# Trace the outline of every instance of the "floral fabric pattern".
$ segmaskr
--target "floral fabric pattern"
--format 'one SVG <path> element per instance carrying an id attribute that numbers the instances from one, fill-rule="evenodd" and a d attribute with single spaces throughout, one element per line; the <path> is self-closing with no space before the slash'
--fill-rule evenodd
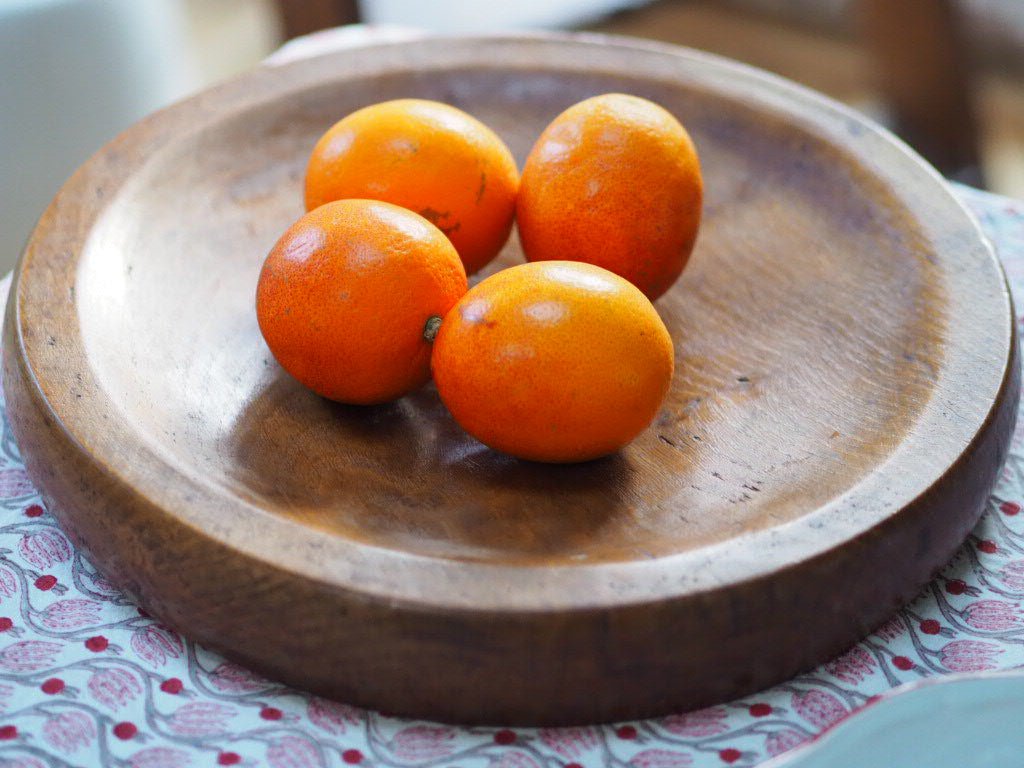
<path id="1" fill-rule="evenodd" d="M 50 766 L 116 766 L 120 768 L 175 768 L 232 765 L 275 768 L 319 768 L 363 765 L 385 768 L 700 768 L 704 766 L 750 766 L 794 747 L 847 716 L 876 695 L 904 683 L 940 674 L 1024 667 L 1024 417 L 1020 421 L 1010 457 L 979 524 L 943 573 L 877 632 L 814 671 L 763 692 L 727 704 L 653 720 L 561 729 L 464 728 L 400 719 L 330 701 L 279 685 L 221 658 L 164 627 L 118 592 L 75 550 L 41 502 L 26 473 L 5 417 L 0 442 L 0 767 L 43 768 Z M 1024 205 L 958 187 L 998 249 L 1020 306 L 1024 306 Z"/>

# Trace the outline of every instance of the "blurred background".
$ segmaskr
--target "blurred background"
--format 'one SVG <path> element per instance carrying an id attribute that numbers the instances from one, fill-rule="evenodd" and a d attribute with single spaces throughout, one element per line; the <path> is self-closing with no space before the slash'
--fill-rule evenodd
<path id="1" fill-rule="evenodd" d="M 1024 198 L 1024 0 L 521 0 L 499 3 L 476 0 L 0 0 L 0 251 L 0 273 L 11 268 L 34 221 L 67 176 L 96 149 L 136 119 L 157 108 L 253 66 L 289 39 L 346 23 L 397 25 L 447 33 L 537 29 L 579 29 L 637 36 L 691 46 L 738 59 L 796 80 L 856 107 L 895 130 L 950 178 L 1014 197 Z"/>

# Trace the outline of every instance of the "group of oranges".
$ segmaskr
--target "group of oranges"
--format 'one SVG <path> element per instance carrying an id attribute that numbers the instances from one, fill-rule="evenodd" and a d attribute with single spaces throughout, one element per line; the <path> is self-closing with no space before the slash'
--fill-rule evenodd
<path id="1" fill-rule="evenodd" d="M 521 458 L 549 462 L 585 461 L 613 452 L 637 436 L 655 416 L 669 388 L 674 368 L 673 341 L 651 302 L 673 285 L 689 259 L 700 221 L 703 185 L 696 151 L 684 127 L 662 107 L 635 96 L 608 94 L 581 101 L 554 119 L 537 140 L 520 175 L 508 146 L 488 127 L 457 108 L 433 101 L 402 99 L 362 108 L 334 124 L 316 144 L 308 165 L 305 188 L 306 213 L 285 232 L 266 259 L 257 285 L 256 306 L 260 329 L 275 358 L 294 378 L 324 397 L 354 405 L 392 401 L 424 385 L 432 374 L 440 397 L 460 426 L 486 445 Z M 485 267 L 503 247 L 515 222 L 527 262 L 495 273 L 469 290 L 467 277 Z"/>

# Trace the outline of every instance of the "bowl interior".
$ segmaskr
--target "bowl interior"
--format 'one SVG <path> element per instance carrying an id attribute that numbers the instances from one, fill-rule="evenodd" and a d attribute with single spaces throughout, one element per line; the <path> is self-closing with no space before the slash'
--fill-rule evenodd
<path id="1" fill-rule="evenodd" d="M 627 74 L 515 70 L 494 66 L 394 73 L 311 87 L 218 119 L 164 144 L 115 194 L 80 255 L 77 302 L 84 341 L 97 380 L 150 446 L 180 471 L 275 515 L 335 536 L 441 559 L 554 564 L 642 560 L 689 550 L 801 518 L 847 491 L 892 453 L 930 398 L 943 353 L 945 285 L 928 260 L 929 244 L 889 190 L 834 140 L 785 117 L 701 88 Z M 301 214 L 305 159 L 319 135 L 338 118 L 370 102 L 413 96 L 451 102 L 489 124 L 507 141 L 520 163 L 547 122 L 575 101 L 611 90 L 652 98 L 676 115 L 690 131 L 700 152 L 706 184 L 705 218 L 694 255 L 680 282 L 656 304 L 675 341 L 678 373 L 657 422 L 628 448 L 607 459 L 576 466 L 546 466 L 517 461 L 481 446 L 455 426 L 430 386 L 391 405 L 360 409 L 326 402 L 301 387 L 277 366 L 259 334 L 252 301 L 262 259 L 285 227 Z M 485 275 L 523 259 L 514 237 Z"/>

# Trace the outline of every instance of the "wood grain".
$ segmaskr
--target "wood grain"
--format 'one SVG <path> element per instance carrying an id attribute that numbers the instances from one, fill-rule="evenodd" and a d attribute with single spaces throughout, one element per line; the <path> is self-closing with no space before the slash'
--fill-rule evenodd
<path id="1" fill-rule="evenodd" d="M 700 706 L 765 687 L 829 658 L 886 618 L 948 559 L 976 521 L 1005 454 L 1020 388 L 1012 310 L 1002 271 L 976 225 L 933 171 L 888 135 L 842 107 L 780 79 L 685 49 L 591 36 L 426 39 L 368 48 L 256 71 L 147 119 L 107 146 L 72 178 L 42 218 L 21 260 L 5 324 L 4 382 L 11 419 L 30 473 L 70 536 L 112 580 L 175 628 L 271 676 L 345 701 L 414 716 L 468 722 L 553 724 L 631 718 Z M 342 114 L 374 101 L 410 95 L 455 103 L 488 123 L 508 141 L 520 162 L 545 123 L 574 101 L 609 90 L 657 100 L 684 121 L 702 154 L 707 194 L 706 218 L 694 256 L 680 283 L 656 304 L 676 341 L 677 379 L 656 425 L 619 455 L 583 466 L 555 467 L 519 462 L 487 450 L 457 430 L 430 387 L 390 406 L 358 409 L 325 402 L 300 387 L 277 367 L 258 334 L 252 303 L 258 267 L 279 233 L 300 213 L 304 161 L 319 134 Z M 511 241 L 494 269 L 522 259 Z"/>

